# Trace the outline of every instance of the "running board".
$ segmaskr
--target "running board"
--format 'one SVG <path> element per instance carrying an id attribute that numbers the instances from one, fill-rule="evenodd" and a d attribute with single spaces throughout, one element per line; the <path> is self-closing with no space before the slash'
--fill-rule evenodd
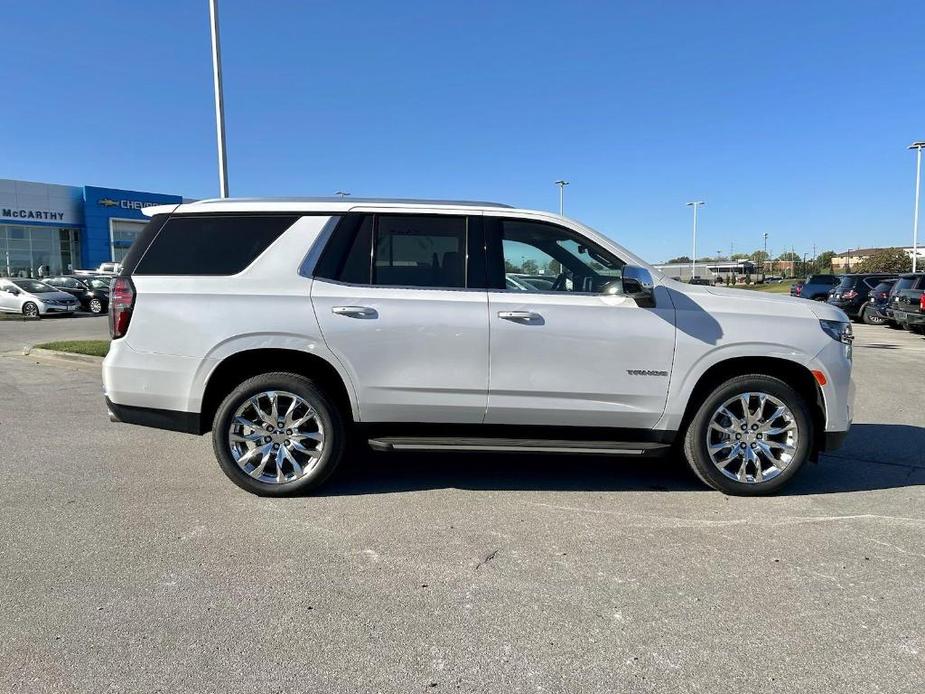
<path id="1" fill-rule="evenodd" d="M 489 438 L 411 437 L 380 437 L 367 441 L 372 449 L 379 451 L 475 451 L 557 453 L 641 456 L 667 452 L 670 446 L 666 444 L 638 442 L 520 439 Z"/>

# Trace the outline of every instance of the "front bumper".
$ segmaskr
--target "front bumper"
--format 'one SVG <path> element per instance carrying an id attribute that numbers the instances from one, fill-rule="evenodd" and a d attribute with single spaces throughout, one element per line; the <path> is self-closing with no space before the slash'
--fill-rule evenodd
<path id="1" fill-rule="evenodd" d="M 841 431 L 837 432 L 825 432 L 821 448 L 822 451 L 829 452 L 840 449 L 841 448 L 849 432 L 847 431 Z"/>
<path id="2" fill-rule="evenodd" d="M 76 304 L 64 306 L 62 305 L 51 305 L 41 304 L 39 307 L 39 314 L 43 315 L 72 313 L 76 310 L 77 306 Z"/>

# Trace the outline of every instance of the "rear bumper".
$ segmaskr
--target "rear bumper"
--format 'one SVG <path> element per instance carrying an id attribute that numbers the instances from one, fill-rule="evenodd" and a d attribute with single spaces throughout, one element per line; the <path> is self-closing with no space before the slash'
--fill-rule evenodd
<path id="1" fill-rule="evenodd" d="M 200 415 L 196 413 L 114 404 L 107 396 L 106 401 L 110 421 L 132 424 L 198 435 L 202 433 L 200 426 Z"/>

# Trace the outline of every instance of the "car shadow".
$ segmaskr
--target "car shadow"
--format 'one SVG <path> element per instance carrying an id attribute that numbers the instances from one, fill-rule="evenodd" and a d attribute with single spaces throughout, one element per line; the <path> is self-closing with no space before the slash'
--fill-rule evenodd
<path id="1" fill-rule="evenodd" d="M 343 496 L 408 492 L 450 488 L 480 491 L 507 491 L 676 492 L 707 491 L 677 455 L 659 459 L 630 459 L 602 456 L 459 453 L 376 453 L 369 451 L 352 456 L 337 475 L 317 494 L 323 496 Z M 792 495 L 843 493 L 925 485 L 925 428 L 907 425 L 877 424 L 855 424 L 842 449 L 822 456 L 819 464 L 808 464 L 779 495 Z"/>

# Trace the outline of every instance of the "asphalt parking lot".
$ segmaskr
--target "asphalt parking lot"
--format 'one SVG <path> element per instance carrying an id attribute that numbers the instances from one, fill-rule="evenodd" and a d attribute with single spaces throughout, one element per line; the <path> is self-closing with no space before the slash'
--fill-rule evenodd
<path id="1" fill-rule="evenodd" d="M 318 497 L 275 500 L 251 497 L 226 481 L 213 458 L 209 439 L 108 423 L 97 369 L 0 355 L 0 526 L 0 663 L 0 692 L 472 691 L 651 691 L 922 692 L 925 662 L 925 338 L 885 328 L 856 326 L 857 419 L 844 449 L 807 468 L 782 496 L 760 499 L 731 498 L 701 488 L 677 462 L 622 461 L 604 458 L 373 455 L 352 464 Z M 28 323 L 0 321 L 0 353 L 60 337 L 105 337 L 105 318 L 72 318 Z"/>

